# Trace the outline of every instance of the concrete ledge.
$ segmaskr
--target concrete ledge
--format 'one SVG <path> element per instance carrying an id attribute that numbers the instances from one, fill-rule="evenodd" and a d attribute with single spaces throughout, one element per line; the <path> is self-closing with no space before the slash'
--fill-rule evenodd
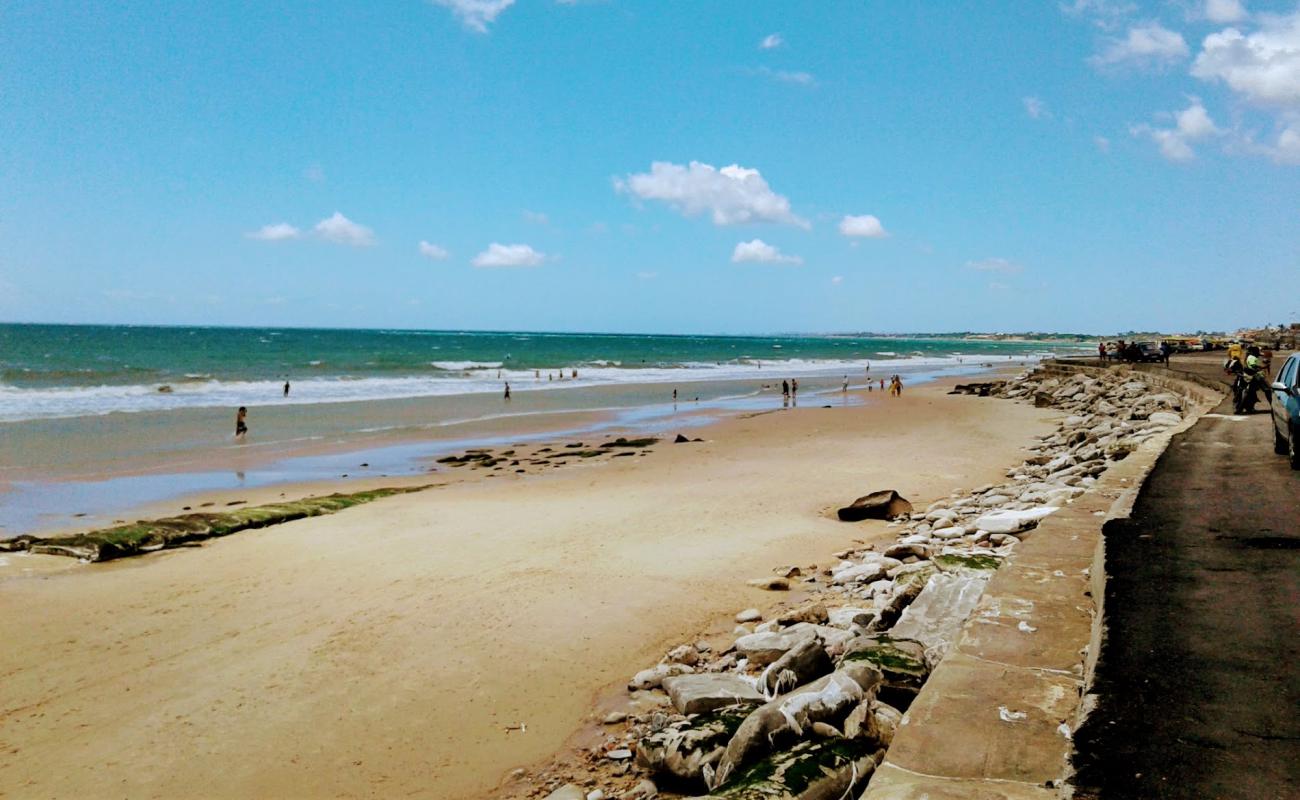
<path id="1" fill-rule="evenodd" d="M 1172 438 L 1221 401 L 1224 387 L 1211 388 L 1200 381 L 1186 381 L 1168 371 L 1057 364 L 1044 367 L 1053 372 L 1129 371 L 1136 379 L 1183 394 L 1189 401 L 1183 423 L 1145 442 L 1136 452 L 1107 469 L 1093 489 L 1047 519 L 1028 535 L 993 577 L 949 654 L 936 668 L 906 714 L 884 761 L 862 797 L 871 800 L 939 800 L 962 798 L 1013 800 L 1065 797 L 1073 735 L 1085 712 L 1085 699 L 1101 637 L 1105 521 L 1128 514 L 1140 486 Z"/>

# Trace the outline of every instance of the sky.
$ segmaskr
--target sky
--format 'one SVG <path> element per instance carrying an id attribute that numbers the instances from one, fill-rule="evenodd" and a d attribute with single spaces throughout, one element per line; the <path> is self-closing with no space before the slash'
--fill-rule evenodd
<path id="1" fill-rule="evenodd" d="M 1212 330 L 1300 321 L 1300 4 L 1259 0 L 1090 0 L 979 2 L 662 3 L 651 0 L 393 0 L 389 2 L 138 4 L 14 0 L 0 5 L 0 321 L 693 333 Z"/>

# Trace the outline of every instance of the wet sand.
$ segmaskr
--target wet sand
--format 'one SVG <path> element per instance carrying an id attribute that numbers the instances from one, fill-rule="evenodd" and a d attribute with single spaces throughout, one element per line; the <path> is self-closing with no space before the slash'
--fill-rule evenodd
<path id="1" fill-rule="evenodd" d="M 555 754 L 589 714 L 595 697 L 738 610 L 783 599 L 744 585 L 779 564 L 829 564 L 832 551 L 886 534 L 883 523 L 839 524 L 827 512 L 869 490 L 894 487 L 920 505 L 955 489 L 997 480 L 1035 435 L 1048 431 L 1049 412 L 1009 403 L 946 394 L 936 384 L 890 399 L 873 392 L 861 406 L 758 414 L 699 428 L 704 444 L 658 444 L 649 456 L 570 466 L 540 475 L 490 480 L 469 478 L 432 490 L 147 557 L 0 582 L 0 682 L 0 785 L 16 796 L 379 796 L 488 797 L 505 772 Z"/>

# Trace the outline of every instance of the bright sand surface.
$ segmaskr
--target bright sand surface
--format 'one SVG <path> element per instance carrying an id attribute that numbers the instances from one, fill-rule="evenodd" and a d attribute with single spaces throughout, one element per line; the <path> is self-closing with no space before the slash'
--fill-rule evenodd
<path id="1" fill-rule="evenodd" d="M 892 536 L 883 523 L 844 524 L 833 520 L 833 508 L 873 489 L 895 488 L 921 506 L 955 489 L 994 481 L 1024 456 L 1019 449 L 1049 429 L 1050 412 L 1001 401 L 946 395 L 940 383 L 891 399 L 874 392 L 863 406 L 801 409 L 729 419 L 695 431 L 706 443 L 656 446 L 648 456 L 569 466 L 545 474 L 495 480 L 471 477 L 428 491 L 146 557 L 0 582 L 0 794 L 16 797 L 246 797 L 355 796 L 451 798 L 489 796 L 507 770 L 551 757 L 590 718 L 594 701 L 676 644 L 714 630 L 742 607 L 771 605 L 784 598 L 744 585 L 779 564 L 831 564 L 831 553 L 856 541 Z"/>

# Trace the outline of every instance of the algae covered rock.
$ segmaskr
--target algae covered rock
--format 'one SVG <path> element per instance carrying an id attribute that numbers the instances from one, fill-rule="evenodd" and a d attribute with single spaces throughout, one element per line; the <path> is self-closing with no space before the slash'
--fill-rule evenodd
<path id="1" fill-rule="evenodd" d="M 855 638 L 847 645 L 838 665 L 842 667 L 857 662 L 866 662 L 879 669 L 883 677 L 883 689 L 890 690 L 891 694 L 907 697 L 914 696 L 924 684 L 929 674 L 924 645 L 919 642 L 895 637 L 884 634 L 873 634 Z"/>
<path id="2" fill-rule="evenodd" d="M 679 787 L 688 791 L 705 790 L 705 767 L 712 775 L 712 767 L 722 756 L 728 743 L 748 714 L 748 709 L 743 707 L 729 707 L 694 716 L 649 734 L 638 742 L 635 755 L 637 765 L 649 771 L 658 782 Z"/>
<path id="3" fill-rule="evenodd" d="M 786 751 L 777 752 L 740 771 L 708 796 L 736 800 L 836 800 L 850 796 L 854 787 L 864 786 L 877 765 L 877 756 L 883 759 L 883 753 L 873 741 L 846 738 L 805 741 Z"/>

